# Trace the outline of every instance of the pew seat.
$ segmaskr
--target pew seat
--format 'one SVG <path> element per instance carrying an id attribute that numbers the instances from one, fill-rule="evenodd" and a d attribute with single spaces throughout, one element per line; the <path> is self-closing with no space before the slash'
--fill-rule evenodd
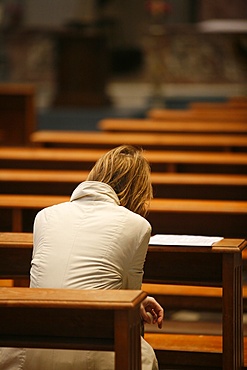
<path id="1" fill-rule="evenodd" d="M 190 370 L 222 370 L 222 360 L 221 356 L 222 348 L 222 337 L 217 335 L 178 334 L 162 333 L 149 333 L 149 332 L 144 335 L 145 340 L 152 346 L 155 351 L 159 364 L 161 370 L 169 369 L 170 370 L 183 370 L 188 368 Z M 244 366 L 242 370 L 247 369 L 247 337 L 244 337 Z M 174 361 L 174 352 L 178 353 Z"/>
<path id="2" fill-rule="evenodd" d="M 142 283 L 142 290 L 146 291 L 150 295 L 156 298 L 159 303 L 168 310 L 178 310 L 182 309 L 208 311 L 218 311 L 222 310 L 222 288 L 216 287 L 205 287 L 181 285 L 165 284 L 158 284 Z M 247 285 L 243 282 L 243 306 L 244 312 L 247 312 Z M 247 258 L 247 251 L 244 250 L 242 253 L 242 257 L 245 265 Z"/>

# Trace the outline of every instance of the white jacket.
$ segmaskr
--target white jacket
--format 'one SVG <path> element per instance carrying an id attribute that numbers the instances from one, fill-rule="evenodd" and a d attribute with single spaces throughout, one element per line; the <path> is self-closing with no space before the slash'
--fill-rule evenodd
<path id="1" fill-rule="evenodd" d="M 31 272 L 31 287 L 65 288 L 80 289 L 141 289 L 144 263 L 151 231 L 151 227 L 147 220 L 140 216 L 119 205 L 118 197 L 111 187 L 104 183 L 92 181 L 85 181 L 78 186 L 72 194 L 71 201 L 43 209 L 36 217 L 34 225 L 34 247 Z"/>
<path id="2" fill-rule="evenodd" d="M 85 181 L 76 188 L 71 197 L 70 201 L 43 209 L 37 214 L 34 224 L 34 246 L 31 267 L 31 287 L 48 288 L 95 289 L 140 289 L 142 284 L 143 268 L 151 232 L 151 227 L 147 220 L 140 216 L 119 205 L 119 199 L 111 187 L 103 183 L 91 181 Z M 85 369 L 109 370 L 114 369 L 114 353 L 108 352 L 23 349 L 0 349 L 0 370 L 7 370 L 55 370 Z M 141 337 L 142 353 L 142 369 L 149 370 L 158 369 L 156 358 L 152 349 L 145 340 Z"/>

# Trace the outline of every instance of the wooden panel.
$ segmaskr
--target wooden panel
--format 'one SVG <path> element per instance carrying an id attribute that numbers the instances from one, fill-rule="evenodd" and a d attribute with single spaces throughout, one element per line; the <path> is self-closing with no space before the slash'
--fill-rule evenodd
<path id="1" fill-rule="evenodd" d="M 35 99 L 35 89 L 33 85 L 23 84 L 14 84 L 10 83 L 8 84 L 0 84 L 0 128 L 3 133 L 3 139 L 2 141 L 4 145 L 29 145 L 30 141 L 29 137 L 32 132 L 37 129 Z"/>
<path id="2" fill-rule="evenodd" d="M 56 34 L 57 41 L 57 66 L 56 64 L 57 93 L 54 104 L 57 106 L 69 106 L 73 107 L 88 106 L 101 106 L 107 104 L 106 89 L 106 84 L 108 77 L 108 54 L 106 42 L 104 35 L 97 33 L 87 34 L 84 32 L 67 30 Z"/>

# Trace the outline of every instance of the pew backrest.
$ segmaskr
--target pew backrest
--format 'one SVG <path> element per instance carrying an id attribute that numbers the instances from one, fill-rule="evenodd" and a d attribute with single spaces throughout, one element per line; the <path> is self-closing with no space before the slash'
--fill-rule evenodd
<path id="1" fill-rule="evenodd" d="M 207 122 L 209 121 L 236 122 L 246 122 L 247 116 L 247 110 L 232 110 L 222 111 L 218 109 L 186 109 L 182 110 L 168 109 L 162 109 L 154 108 L 149 110 L 147 114 L 147 118 L 155 120 L 169 121 L 190 122 L 195 122 L 199 120 Z"/>
<path id="2" fill-rule="evenodd" d="M 123 137 L 123 133 L 90 131 L 40 131 L 33 132 L 30 136 L 30 140 L 34 145 L 56 147 L 68 147 L 91 148 L 111 149 L 124 143 L 140 147 L 151 150 L 184 150 L 207 151 L 238 151 L 247 152 L 247 135 L 234 135 L 187 134 L 171 133 L 167 134 L 143 133 L 132 133 L 126 132 Z"/>
<path id="3" fill-rule="evenodd" d="M 0 168 L 11 169 L 9 168 L 32 169 L 79 170 L 83 171 L 90 170 L 95 163 L 102 155 L 106 153 L 107 149 L 80 149 L 48 148 L 6 147 L 0 147 Z M 143 152 L 151 166 L 152 172 L 180 172 L 203 173 L 238 173 L 247 174 L 247 153 L 198 152 L 192 151 L 160 151 L 148 150 Z"/>
<path id="4" fill-rule="evenodd" d="M 207 174 L 177 173 L 151 172 L 151 179 L 155 197 L 160 198 L 178 198 L 201 199 L 210 199 L 247 200 L 247 175 L 239 174 Z M 22 194 L 57 195 L 66 195 L 71 194 L 78 184 L 87 179 L 88 171 L 51 170 L 17 169 L 1 169 L 0 174 L 0 184 L 1 194 Z"/>
<path id="5" fill-rule="evenodd" d="M 151 202 L 149 211 L 147 218 L 152 226 L 153 233 L 177 233 L 181 234 L 224 235 L 225 237 L 234 238 L 239 237 L 246 238 L 247 210 L 247 201 L 191 199 L 163 199 L 154 198 Z M 34 218 L 37 212 L 43 208 L 56 204 L 69 201 L 70 197 L 68 196 L 13 194 L 0 194 L 0 207 L 1 225 L 2 231 L 28 232 L 32 231 Z M 7 211 L 10 211 L 9 218 L 7 220 Z M 4 221 L 8 223 L 4 226 Z"/>
<path id="6" fill-rule="evenodd" d="M 222 135 L 223 134 L 238 135 L 247 134 L 247 120 L 244 122 L 205 122 L 201 121 L 193 122 L 181 122 L 157 121 L 146 119 L 137 119 L 111 118 L 107 118 L 102 120 L 98 122 L 98 127 L 101 131 L 112 132 L 133 132 L 164 133 L 206 134 Z"/>

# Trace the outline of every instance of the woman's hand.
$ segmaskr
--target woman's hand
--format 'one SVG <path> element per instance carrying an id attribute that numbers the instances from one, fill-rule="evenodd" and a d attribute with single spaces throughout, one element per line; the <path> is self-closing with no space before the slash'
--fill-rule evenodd
<path id="1" fill-rule="evenodd" d="M 141 316 L 144 321 L 145 322 L 151 324 L 151 323 L 156 324 L 157 322 L 158 327 L 162 329 L 162 325 L 164 317 L 164 311 L 163 309 L 157 301 L 152 297 L 147 296 L 143 301 L 140 308 L 141 312 Z"/>

